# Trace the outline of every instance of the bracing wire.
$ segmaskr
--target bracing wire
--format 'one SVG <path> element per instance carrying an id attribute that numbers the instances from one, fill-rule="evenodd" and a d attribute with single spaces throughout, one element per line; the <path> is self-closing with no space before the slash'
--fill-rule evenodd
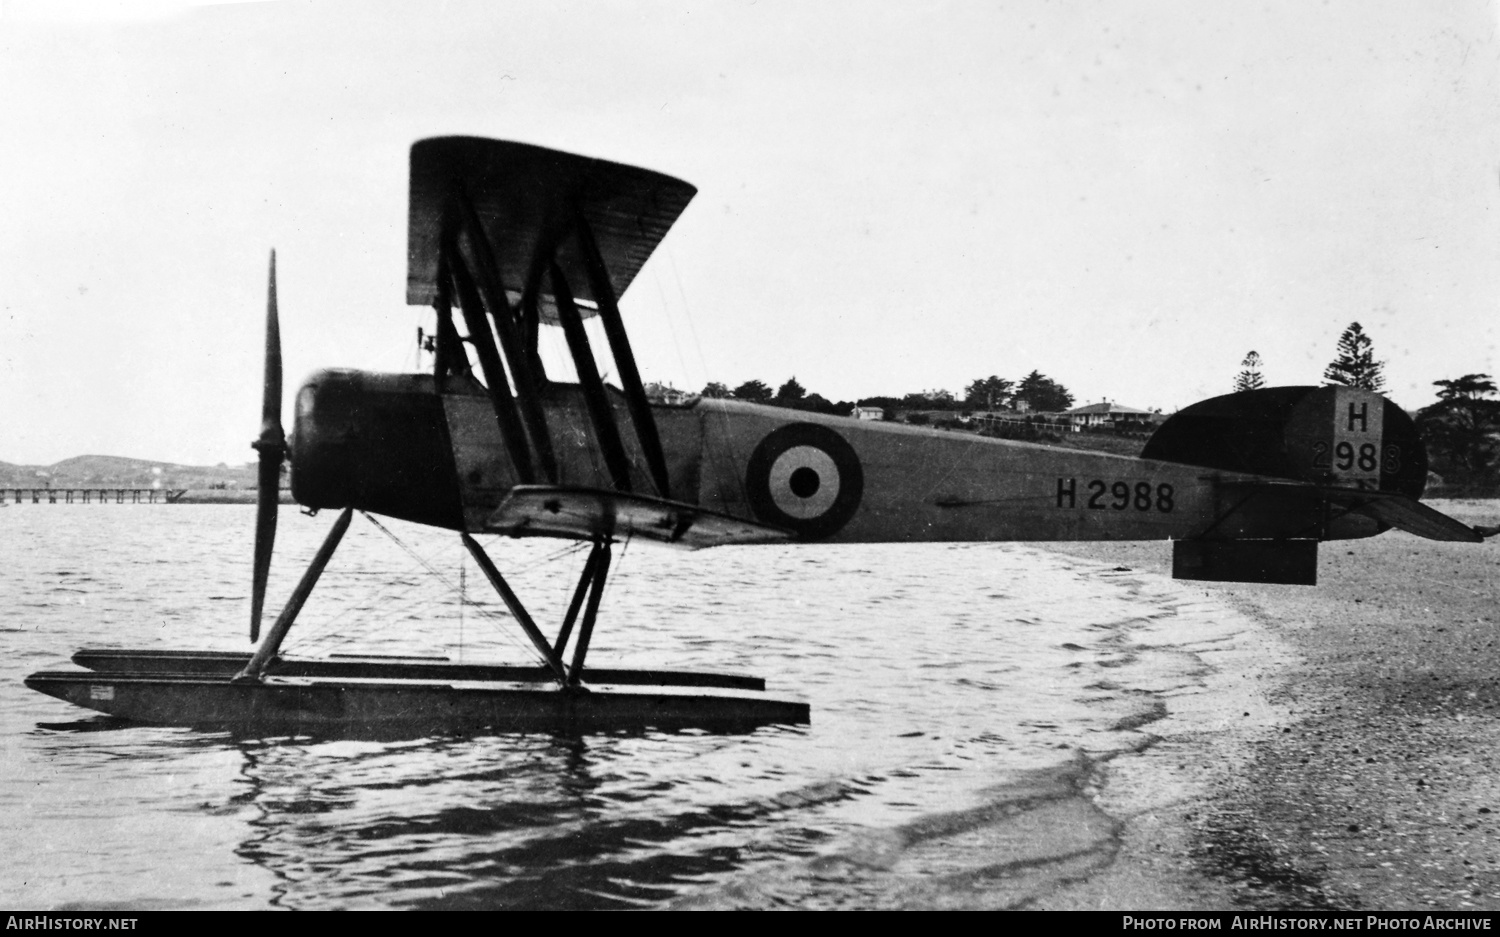
<path id="1" fill-rule="evenodd" d="M 668 318 L 670 335 L 680 371 L 685 379 L 689 379 L 689 367 L 670 307 L 665 286 L 660 275 L 653 277 L 663 311 Z M 707 364 L 703 359 L 700 345 L 699 350 L 699 364 L 703 373 L 707 375 Z M 688 316 L 688 312 L 684 309 L 681 315 Z M 679 280 L 679 292 L 681 292 L 681 285 Z M 692 388 L 683 388 L 689 392 Z"/>
<path id="2" fill-rule="evenodd" d="M 465 589 L 457 586 L 437 568 L 420 555 L 394 533 L 365 511 L 360 513 L 409 556 L 430 573 L 452 593 L 458 595 L 461 607 L 466 601 Z M 504 623 L 509 614 L 503 616 L 497 612 L 475 603 L 473 606 L 480 616 L 496 624 L 498 632 L 517 647 L 540 659 L 535 648 L 519 640 Z M 461 576 L 465 567 L 460 566 Z"/>
<path id="3" fill-rule="evenodd" d="M 385 535 L 413 560 L 460 599 L 460 623 L 462 623 L 462 606 L 469 605 L 482 617 L 497 625 L 497 631 L 514 645 L 541 661 L 541 656 L 529 642 L 522 642 L 505 621 L 512 616 L 468 599 L 466 591 L 466 566 L 460 565 L 460 582 L 456 585 L 440 570 L 414 550 L 392 531 L 367 512 L 360 512 L 368 521 Z M 587 547 L 588 543 L 571 543 L 513 571 L 513 574 L 522 573 L 579 552 Z M 333 644 L 347 643 L 355 639 L 351 636 L 343 638 Z"/>
<path id="4" fill-rule="evenodd" d="M 296 646 L 304 651 L 331 644 L 338 645 L 350 643 L 358 637 L 367 639 L 382 634 L 402 621 L 419 617 L 413 613 L 419 609 L 426 610 L 431 606 L 431 600 L 426 593 L 418 591 L 423 583 L 421 577 L 414 577 L 397 591 L 386 590 L 380 597 L 385 623 L 374 628 L 361 630 L 358 635 L 340 635 L 344 621 L 356 612 L 368 610 L 365 605 L 350 605 L 330 618 L 312 627 L 299 630 Z"/>
<path id="5" fill-rule="evenodd" d="M 443 573 L 418 554 L 396 535 L 367 512 L 360 513 L 420 565 L 456 594 L 460 591 Z M 589 543 L 579 542 L 570 544 L 512 571 L 512 575 L 521 574 L 540 566 L 585 549 Z"/>
<path id="6" fill-rule="evenodd" d="M 316 650 L 324 652 L 358 641 L 366 641 L 404 623 L 420 617 L 419 611 L 429 611 L 432 605 L 431 593 L 416 591 L 423 581 L 419 577 L 407 583 L 397 592 L 384 594 L 378 599 L 384 623 L 372 629 L 362 628 L 355 633 L 339 625 L 354 612 L 369 610 L 369 604 L 348 607 L 310 632 L 302 631 L 297 642 L 298 651 Z M 366 512 L 361 512 L 370 522 L 449 592 L 457 596 L 460 627 L 460 655 L 466 636 L 463 632 L 465 604 L 472 607 L 480 617 L 496 625 L 496 633 L 527 655 L 539 658 L 536 648 L 528 642 L 523 642 L 510 626 L 508 610 L 490 607 L 467 596 L 465 556 L 460 558 L 458 586 L 431 561 L 419 554 L 399 536 Z M 570 543 L 515 570 L 511 574 L 526 572 L 580 551 L 588 544 Z"/>
<path id="7" fill-rule="evenodd" d="M 613 562 L 614 569 L 605 584 L 604 592 L 601 598 L 601 607 L 605 599 L 611 599 L 615 592 L 616 584 L 621 580 L 617 574 L 623 567 L 633 538 L 627 535 L 622 544 L 618 558 Z"/>
<path id="8" fill-rule="evenodd" d="M 691 314 L 690 306 L 674 256 L 669 246 L 664 246 L 663 252 L 672 275 L 684 308 L 684 317 L 701 365 L 708 373 L 708 363 Z M 739 457 L 735 443 L 735 436 L 730 430 L 730 422 L 727 414 L 720 410 L 719 415 L 724 435 L 724 440 L 731 458 L 738 461 Z M 741 495 L 744 496 L 743 481 L 741 481 L 742 488 Z"/>
<path id="9" fill-rule="evenodd" d="M 382 604 L 389 619 L 385 625 L 360 634 L 365 637 L 376 635 L 388 629 L 401 619 L 401 613 L 431 604 L 425 595 L 416 591 L 420 585 L 419 580 L 413 580 L 396 592 L 388 592 L 382 598 Z M 330 643 L 346 643 L 353 639 L 347 637 L 335 641 L 344 621 L 356 612 L 364 610 L 363 606 L 349 606 L 330 618 L 313 627 L 299 630 L 296 644 L 299 648 L 309 649 Z"/>

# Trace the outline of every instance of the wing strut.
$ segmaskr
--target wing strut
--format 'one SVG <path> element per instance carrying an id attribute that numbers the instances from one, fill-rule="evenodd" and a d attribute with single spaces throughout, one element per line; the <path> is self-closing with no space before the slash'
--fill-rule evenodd
<path id="1" fill-rule="evenodd" d="M 672 500 L 669 464 L 619 308 L 619 299 L 696 191 L 688 183 L 647 170 L 511 142 L 447 136 L 418 142 L 411 150 L 411 199 L 408 246 L 408 302 L 437 307 L 441 348 L 455 347 L 442 339 L 444 309 L 460 305 L 520 484 L 562 484 L 560 457 L 548 430 L 546 406 L 559 396 L 548 381 L 537 348 L 541 324 L 563 327 L 599 454 L 615 491 L 627 495 L 651 485 L 657 498 Z M 623 397 L 625 415 L 617 416 L 581 322 L 598 313 Z M 452 370 L 454 357 L 439 355 L 440 362 Z M 620 425 L 628 419 L 633 438 Z"/>
<path id="2" fill-rule="evenodd" d="M 629 462 L 591 350 L 588 338 L 568 284 L 559 266 L 554 262 L 550 268 L 550 277 L 559 318 L 572 356 L 596 437 L 616 490 L 628 493 L 632 491 L 629 475 Z"/>
<path id="3" fill-rule="evenodd" d="M 520 298 L 518 306 L 518 326 L 521 331 L 523 351 L 531 361 L 533 372 L 545 381 L 545 369 L 538 350 L 539 346 L 541 317 L 534 283 Z"/>
<path id="4" fill-rule="evenodd" d="M 481 297 L 488 311 L 516 386 L 516 398 L 543 475 L 554 484 L 558 479 L 557 466 L 543 409 L 540 402 L 540 378 L 543 374 L 533 341 L 530 350 L 526 347 L 495 263 L 494 249 L 469 200 L 457 195 L 454 201 L 470 251 Z"/>
<path id="5" fill-rule="evenodd" d="M 452 375 L 468 375 L 470 371 L 467 356 L 463 349 L 462 341 L 453 322 L 451 296 L 451 282 L 444 263 L 440 258 L 440 269 L 434 306 L 437 318 L 437 337 L 434 361 L 434 376 L 439 392 L 444 390 L 446 378 Z"/>
<path id="6" fill-rule="evenodd" d="M 620 313 L 604 261 L 587 220 L 580 214 L 577 220 L 576 234 L 586 265 L 591 289 L 594 294 L 638 439 L 648 463 L 659 498 L 671 499 L 666 462 L 659 435 Z"/>
<path id="7" fill-rule="evenodd" d="M 457 294 L 472 343 L 484 374 L 486 385 L 502 437 L 519 479 L 535 479 L 531 452 L 526 443 L 507 375 L 474 284 L 462 259 L 450 240 L 442 257 Z"/>

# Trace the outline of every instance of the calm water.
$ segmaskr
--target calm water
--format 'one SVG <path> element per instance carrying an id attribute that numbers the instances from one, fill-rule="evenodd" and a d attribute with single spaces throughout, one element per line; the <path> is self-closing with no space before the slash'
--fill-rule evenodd
<path id="1" fill-rule="evenodd" d="M 1097 759 L 1142 742 L 1138 727 L 1162 711 L 1162 695 L 1192 690 L 1202 670 L 1180 647 L 1227 627 L 1222 610 L 1194 602 L 1174 584 L 1017 545 L 758 547 L 684 553 L 636 545 L 618 553 L 590 661 L 745 672 L 766 676 L 769 694 L 809 701 L 813 724 L 733 736 L 673 734 L 435 738 L 384 743 L 286 738 L 251 740 L 189 730 L 115 725 L 22 686 L 25 673 L 61 667 L 80 645 L 247 649 L 250 508 L 233 506 L 23 505 L 0 512 L 0 842 L 0 906 L 37 908 L 518 908 L 778 905 L 852 907 L 893 902 L 889 875 L 901 868 L 903 895 L 929 877 L 951 882 L 968 864 L 1021 869 L 1073 835 L 1106 842 L 1111 821 L 1072 795 Z M 286 653 L 438 653 L 469 661 L 531 661 L 453 535 L 385 521 L 400 545 L 359 516 L 287 644 Z M 549 632 L 555 629 L 584 556 L 549 543 L 493 542 L 490 551 Z M 278 606 L 333 519 L 283 510 L 270 605 Z M 1032 825 L 995 833 L 997 810 Z M 982 860 L 970 834 L 987 830 Z M 1001 845 L 1020 858 L 995 864 Z"/>

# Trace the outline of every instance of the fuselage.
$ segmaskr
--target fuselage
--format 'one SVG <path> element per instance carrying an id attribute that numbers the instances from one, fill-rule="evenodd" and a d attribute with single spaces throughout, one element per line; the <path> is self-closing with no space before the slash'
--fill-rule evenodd
<path id="1" fill-rule="evenodd" d="M 1260 476 L 1167 461 L 989 438 L 972 434 L 802 412 L 732 400 L 695 398 L 684 404 L 651 407 L 666 460 L 669 492 L 656 491 L 639 445 L 626 433 L 631 489 L 791 531 L 803 541 L 851 542 L 1338 538 L 1369 536 L 1385 528 L 1361 515 L 1326 516 L 1312 488 L 1276 479 L 1277 491 L 1244 500 L 1233 483 L 1263 480 Z M 325 370 L 311 377 L 298 394 L 293 446 L 292 492 L 299 502 L 318 509 L 349 506 L 423 523 L 477 532 L 521 478 L 510 460 L 485 389 L 469 378 L 448 378 L 440 392 L 432 376 Z M 608 489 L 615 486 L 593 435 L 583 396 L 574 384 L 548 383 L 541 396 L 557 474 L 548 483 Z M 622 426 L 629 419 L 623 398 L 611 392 L 611 403 Z"/>

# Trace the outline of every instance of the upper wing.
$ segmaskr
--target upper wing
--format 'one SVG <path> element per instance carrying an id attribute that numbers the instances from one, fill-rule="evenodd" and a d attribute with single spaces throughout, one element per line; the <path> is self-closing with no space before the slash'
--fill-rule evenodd
<path id="1" fill-rule="evenodd" d="M 513 303 L 529 284 L 537 290 L 542 320 L 556 323 L 549 279 L 536 267 L 537 259 L 556 259 L 578 300 L 593 306 L 596 300 L 582 259 L 568 234 L 580 214 L 586 220 L 604 260 L 615 297 L 620 296 L 697 191 L 691 184 L 653 171 L 518 143 L 470 137 L 441 137 L 418 141 L 411 149 L 407 303 L 430 306 L 436 299 L 440 241 L 456 194 L 472 205 L 494 252 L 500 278 Z"/>

